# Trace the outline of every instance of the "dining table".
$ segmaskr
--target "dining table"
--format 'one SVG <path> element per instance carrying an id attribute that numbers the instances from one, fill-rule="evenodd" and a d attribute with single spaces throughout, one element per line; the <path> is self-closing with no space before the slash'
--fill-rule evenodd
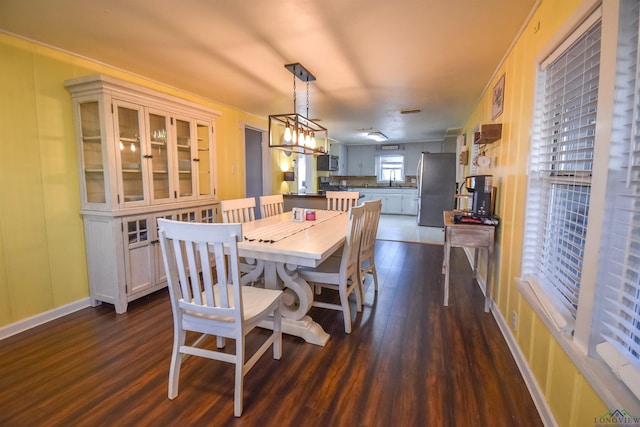
<path id="1" fill-rule="evenodd" d="M 284 290 L 282 313 L 282 332 L 301 337 L 308 343 L 324 346 L 330 337 L 308 314 L 313 302 L 314 293 L 311 285 L 301 278 L 296 271 L 299 266 L 316 267 L 333 254 L 344 245 L 348 223 L 348 213 L 339 211 L 315 210 L 315 219 L 302 221 L 294 220 L 292 211 L 256 220 L 242 223 L 243 239 L 238 245 L 238 254 L 253 265 L 253 269 L 242 277 L 243 283 L 256 282 L 263 278 L 265 287 Z"/>

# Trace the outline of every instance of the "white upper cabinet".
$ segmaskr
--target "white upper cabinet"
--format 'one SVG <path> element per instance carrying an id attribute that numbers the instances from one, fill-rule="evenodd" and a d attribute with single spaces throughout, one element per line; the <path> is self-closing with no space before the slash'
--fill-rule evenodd
<path id="1" fill-rule="evenodd" d="M 177 202 L 214 199 L 216 195 L 216 186 L 214 166 L 215 140 L 215 121 L 219 113 L 196 104 L 102 75 L 93 75 L 64 82 L 72 95 L 78 144 L 79 169 L 81 177 L 81 202 L 83 211 L 112 211 Z"/>

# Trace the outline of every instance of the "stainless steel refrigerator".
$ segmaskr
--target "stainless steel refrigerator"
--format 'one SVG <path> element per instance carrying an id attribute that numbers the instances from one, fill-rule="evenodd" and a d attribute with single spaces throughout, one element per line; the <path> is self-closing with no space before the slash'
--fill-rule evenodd
<path id="1" fill-rule="evenodd" d="M 425 226 L 430 226 L 443 227 L 443 211 L 448 211 L 454 209 L 456 186 L 456 157 L 455 153 L 422 153 L 418 165 L 417 175 L 418 191 L 418 215 L 417 219 L 418 225 Z"/>

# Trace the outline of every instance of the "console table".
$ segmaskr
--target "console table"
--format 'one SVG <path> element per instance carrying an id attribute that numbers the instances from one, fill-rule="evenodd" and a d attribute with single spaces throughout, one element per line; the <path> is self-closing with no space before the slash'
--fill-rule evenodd
<path id="1" fill-rule="evenodd" d="M 486 285 L 485 300 L 485 312 L 489 312 L 490 302 L 490 298 L 492 270 L 494 252 L 495 232 L 495 226 L 491 225 L 467 224 L 458 224 L 453 221 L 453 212 L 444 210 L 443 215 L 445 231 L 444 248 L 444 255 L 442 268 L 442 272 L 445 276 L 444 291 L 444 305 L 447 306 L 449 297 L 449 267 L 451 247 L 463 247 L 486 248 L 488 252 Z M 477 277 L 477 269 L 479 250 L 476 249 L 474 254 L 473 277 Z"/>

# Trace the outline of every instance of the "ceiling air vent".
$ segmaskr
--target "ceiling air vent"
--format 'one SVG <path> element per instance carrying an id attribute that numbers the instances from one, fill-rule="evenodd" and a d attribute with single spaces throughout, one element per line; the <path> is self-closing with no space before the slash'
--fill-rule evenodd
<path id="1" fill-rule="evenodd" d="M 399 113 L 403 114 L 411 114 L 420 113 L 421 111 L 421 109 L 407 109 L 399 111 L 401 112 Z"/>

